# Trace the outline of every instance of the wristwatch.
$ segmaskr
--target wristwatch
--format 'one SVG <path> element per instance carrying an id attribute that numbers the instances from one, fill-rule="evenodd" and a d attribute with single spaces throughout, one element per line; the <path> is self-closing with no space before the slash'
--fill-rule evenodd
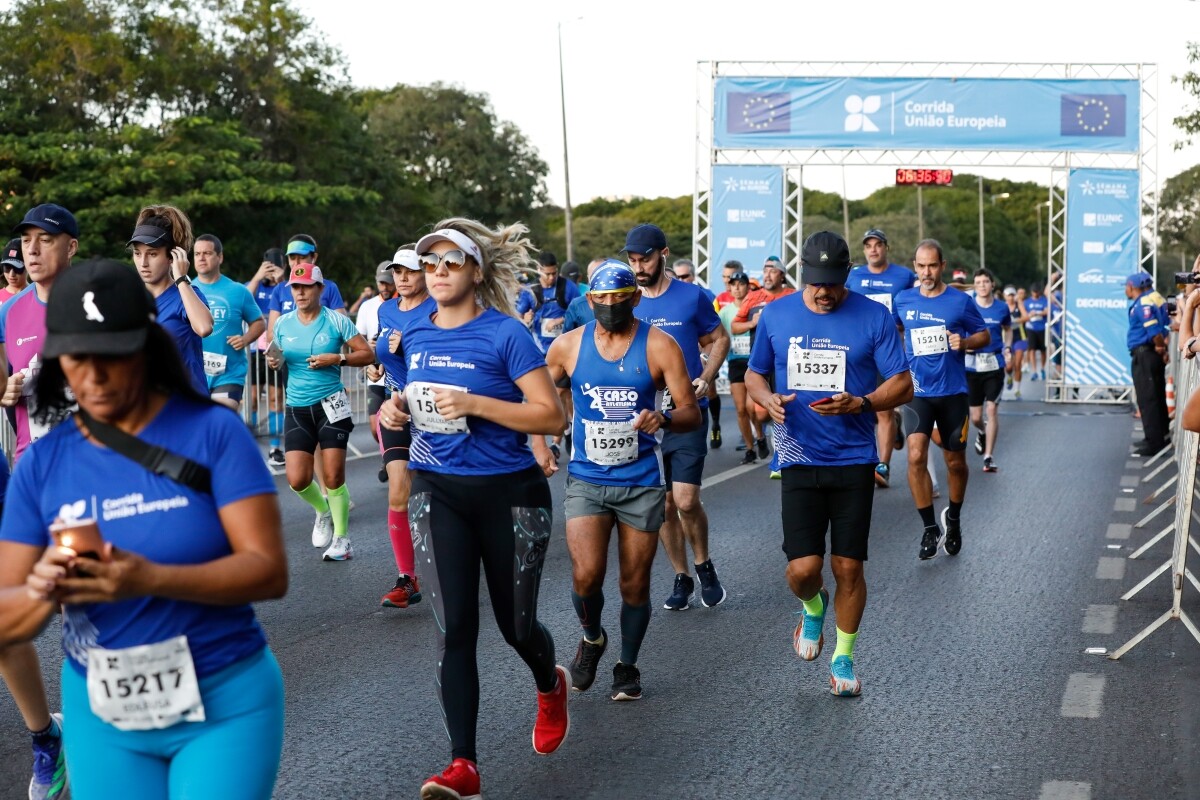
<path id="1" fill-rule="evenodd" d="M 185 283 L 189 285 L 191 284 L 190 278 L 186 274 L 177 278 L 174 282 L 176 286 L 178 286 Z"/>
<path id="2" fill-rule="evenodd" d="M 858 410 L 859 413 L 868 413 L 873 411 L 873 405 L 869 398 L 864 395 L 861 399 L 861 403 Z"/>
<path id="3" fill-rule="evenodd" d="M 670 430 L 672 423 L 672 417 L 668 411 L 661 411 L 659 412 L 662 417 L 662 421 L 659 427 L 664 430 Z"/>
<path id="4" fill-rule="evenodd" d="M 339 357 L 339 364 L 343 365 L 347 364 L 347 357 L 345 353 L 341 353 Z"/>

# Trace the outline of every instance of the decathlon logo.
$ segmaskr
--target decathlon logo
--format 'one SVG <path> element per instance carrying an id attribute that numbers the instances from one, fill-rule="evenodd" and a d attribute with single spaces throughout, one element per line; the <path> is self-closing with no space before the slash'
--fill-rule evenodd
<path id="1" fill-rule="evenodd" d="M 862 96 L 858 95 L 849 95 L 844 102 L 844 107 L 847 114 L 845 119 L 844 128 L 846 132 L 879 132 L 878 126 L 870 119 L 870 115 L 879 111 L 881 107 L 881 96 L 877 95 Z"/>
<path id="2" fill-rule="evenodd" d="M 636 389 L 629 387 L 597 386 L 593 387 L 585 383 L 582 392 L 585 396 L 591 397 L 591 409 L 601 412 L 605 420 L 626 420 L 633 416 L 636 411 L 639 395 Z"/>

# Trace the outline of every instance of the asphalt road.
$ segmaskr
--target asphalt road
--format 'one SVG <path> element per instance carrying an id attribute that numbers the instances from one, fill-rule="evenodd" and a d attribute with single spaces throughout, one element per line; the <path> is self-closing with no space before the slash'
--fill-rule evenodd
<path id="1" fill-rule="evenodd" d="M 1145 470 L 1128 455 L 1134 423 L 1126 408 L 1049 406 L 1029 401 L 1003 403 L 997 474 L 985 474 L 971 451 L 962 555 L 917 561 L 921 524 L 903 479 L 904 451 L 893 460 L 893 488 L 876 491 L 868 577 L 870 596 L 855 655 L 863 697 L 838 699 L 827 691 L 831 645 L 817 662 L 799 662 L 789 642 L 799 604 L 786 588 L 779 530 L 779 488 L 762 465 L 705 488 L 713 558 L 730 597 L 721 607 L 672 613 L 660 609 L 673 579 L 666 557 L 656 559 L 652 621 L 640 658 L 645 697 L 640 703 L 613 703 L 605 694 L 618 648 L 609 648 L 595 688 L 571 698 L 571 737 L 553 757 L 536 756 L 529 742 L 535 707 L 533 682 L 522 662 L 503 644 L 485 607 L 478 651 L 483 683 L 478 745 L 485 798 L 1045 798 L 1194 798 L 1200 795 L 1196 702 L 1199 698 L 1200 647 L 1178 622 L 1161 629 L 1118 663 L 1084 652 L 1087 647 L 1114 649 L 1171 606 L 1166 576 L 1126 603 L 1117 597 L 1170 556 L 1169 540 L 1136 562 L 1122 558 L 1170 520 L 1161 517 L 1127 539 L 1113 538 L 1152 508 L 1141 502 L 1161 480 L 1129 487 Z M 351 462 L 353 561 L 323 564 L 309 542 L 312 514 L 280 481 L 291 571 L 289 596 L 258 609 L 287 680 L 287 735 L 276 797 L 294 799 L 417 797 L 420 782 L 447 764 L 449 751 L 433 687 L 435 643 L 428 603 L 407 610 L 381 609 L 377 601 L 395 577 L 384 521 L 387 498 L 373 458 Z M 545 570 L 539 613 L 555 637 L 560 664 L 570 662 L 580 632 L 569 601 L 570 571 L 559 514 Z M 12 700 L 0 693 L 0 797 L 23 797 L 30 757 Z M 709 456 L 705 480 L 721 476 L 737 464 L 731 402 L 725 400 L 726 444 Z M 60 663 L 56 625 L 39 640 L 53 697 Z M 608 631 L 618 632 L 616 576 L 606 581 Z M 564 475 L 552 479 L 556 503 L 561 503 Z M 1184 609 L 1199 605 L 1189 586 Z"/>

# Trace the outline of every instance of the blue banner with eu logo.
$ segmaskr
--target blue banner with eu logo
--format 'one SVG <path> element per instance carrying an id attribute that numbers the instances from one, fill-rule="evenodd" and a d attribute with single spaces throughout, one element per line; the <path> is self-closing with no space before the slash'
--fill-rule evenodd
<path id="1" fill-rule="evenodd" d="M 1067 196 L 1065 308 L 1063 318 L 1066 345 L 1065 382 L 1069 385 L 1132 385 L 1127 340 L 1129 302 L 1124 293 L 1125 280 L 1139 269 L 1139 175 L 1135 170 L 1076 169 L 1070 172 Z"/>
<path id="2" fill-rule="evenodd" d="M 782 257 L 783 225 L 783 171 L 780 167 L 718 165 L 713 167 L 710 222 L 710 286 L 721 267 L 729 260 L 739 260 L 748 274 L 758 275 L 769 256 Z M 771 124 L 769 117 L 753 117 L 756 124 Z"/>
<path id="3" fill-rule="evenodd" d="M 713 141 L 718 149 L 925 149 L 1055 151 L 1134 153 L 1138 151 L 1140 85 L 1138 80 L 961 78 L 855 78 L 719 78 L 715 83 Z"/>

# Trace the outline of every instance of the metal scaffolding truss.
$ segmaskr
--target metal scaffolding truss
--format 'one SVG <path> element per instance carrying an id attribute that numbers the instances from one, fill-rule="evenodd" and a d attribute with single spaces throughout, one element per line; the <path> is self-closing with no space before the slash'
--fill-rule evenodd
<path id="1" fill-rule="evenodd" d="M 694 259 L 699 277 L 707 281 L 712 244 L 709 211 L 712 192 L 712 167 L 719 165 L 774 165 L 785 169 L 783 257 L 790 277 L 798 278 L 800 244 L 803 240 L 803 166 L 886 166 L 1038 168 L 1051 174 L 1047 291 L 1061 291 L 1065 302 L 1057 308 L 1060 315 L 1069 309 L 1068 288 L 1065 281 L 1066 185 L 1069 169 L 1085 168 L 1138 170 L 1140 174 L 1142 267 L 1156 277 L 1159 181 L 1157 164 L 1158 70 L 1155 64 L 998 63 L 983 62 L 808 62 L 786 61 L 704 61 L 697 64 L 695 182 L 693 223 Z M 723 77 L 784 78 L 875 77 L 1138 80 L 1140 88 L 1140 152 L 1132 153 L 935 149 L 718 149 L 713 144 L 714 82 Z M 1046 382 L 1046 400 L 1058 402 L 1127 402 L 1132 393 L 1127 386 L 1069 386 L 1060 378 Z M 1083 340 L 1057 334 L 1049 333 L 1048 351 L 1064 365 L 1067 347 L 1087 345 Z"/>

